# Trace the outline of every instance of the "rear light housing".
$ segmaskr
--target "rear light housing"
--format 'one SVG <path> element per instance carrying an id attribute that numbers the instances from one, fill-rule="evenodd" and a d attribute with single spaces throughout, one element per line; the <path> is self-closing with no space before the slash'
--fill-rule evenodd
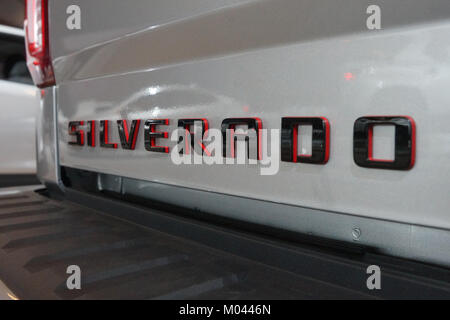
<path id="1" fill-rule="evenodd" d="M 35 84 L 40 88 L 47 87 L 55 84 L 54 73 L 49 51 L 48 15 L 48 0 L 26 0 L 24 28 L 25 28 L 25 36 L 27 59 L 27 65 Z"/>

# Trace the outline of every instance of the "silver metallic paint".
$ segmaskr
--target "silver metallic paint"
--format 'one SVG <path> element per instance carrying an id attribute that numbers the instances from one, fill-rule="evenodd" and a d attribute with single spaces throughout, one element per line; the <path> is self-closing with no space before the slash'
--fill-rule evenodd
<path id="1" fill-rule="evenodd" d="M 449 202 L 450 172 L 448 162 L 450 151 L 449 103 L 450 59 L 448 40 L 450 36 L 450 2 L 442 0 L 423 1 L 417 0 L 379 1 L 335 0 L 331 1 L 289 0 L 234 1 L 225 7 L 223 1 L 209 1 L 215 8 L 198 9 L 196 0 L 183 2 L 185 11 L 177 11 L 177 1 L 141 1 L 135 6 L 121 6 L 114 0 L 108 6 L 96 1 L 74 1 L 89 12 L 83 19 L 81 31 L 69 32 L 64 29 L 62 9 L 66 1 L 51 1 L 51 49 L 58 86 L 58 129 L 61 164 L 68 166 L 177 186 L 267 201 L 267 209 L 257 206 L 242 206 L 247 210 L 241 212 L 232 198 L 224 197 L 222 205 L 203 204 L 221 215 L 239 214 L 240 218 L 287 228 L 296 231 L 314 230 L 324 236 L 339 238 L 348 236 L 350 225 L 356 225 L 359 218 L 348 216 L 339 226 L 329 222 L 335 212 L 403 223 L 398 230 L 385 229 L 375 221 L 369 226 L 370 243 L 397 253 L 448 261 L 449 253 L 425 253 L 448 242 L 448 233 L 437 230 L 431 238 L 416 226 L 450 229 Z M 276 176 L 260 176 L 257 169 L 244 166 L 174 166 L 167 155 L 146 152 L 143 147 L 142 128 L 134 151 L 68 146 L 67 121 L 77 120 L 169 118 L 173 130 L 179 118 L 205 116 L 213 127 L 218 128 L 225 117 L 260 116 L 265 128 L 280 128 L 281 116 L 326 116 L 331 124 L 331 152 L 329 162 L 323 166 L 282 162 Z M 352 151 L 353 121 L 363 115 L 410 115 L 417 122 L 417 154 L 415 167 L 409 171 L 365 169 L 354 165 Z M 379 4 L 382 9 L 382 31 L 368 31 L 365 26 L 367 4 Z M 145 2 L 155 10 L 140 11 L 136 19 L 129 17 Z M 270 203 L 280 203 L 299 210 L 271 208 Z M 323 220 L 316 212 L 305 207 L 329 211 Z M 104 25 L 101 18 L 94 22 L 92 15 L 108 16 Z M 117 132 L 113 130 L 112 140 L 118 142 Z M 154 191 L 143 189 L 149 198 Z M 178 201 L 169 196 L 168 201 Z"/>
<path id="2" fill-rule="evenodd" d="M 450 232 L 447 230 L 391 221 L 360 217 L 339 213 L 269 202 L 250 198 L 231 196 L 219 193 L 207 192 L 186 188 L 103 174 L 99 179 L 99 189 L 147 198 L 205 212 L 210 212 L 236 219 L 299 232 L 306 234 L 348 242 L 354 242 L 364 246 L 378 248 L 380 253 L 443 265 L 450 266 L 450 247 L 441 244 L 450 243 Z M 360 233 L 356 241 L 353 235 L 353 229 L 358 229 Z"/>
<path id="3" fill-rule="evenodd" d="M 56 87 L 49 87 L 40 91 L 41 98 L 36 123 L 36 143 L 37 165 L 37 175 L 39 179 L 43 184 L 56 186 L 60 186 L 60 176 L 58 150 L 57 131 L 56 125 L 57 121 L 56 108 L 57 104 L 56 99 Z"/>

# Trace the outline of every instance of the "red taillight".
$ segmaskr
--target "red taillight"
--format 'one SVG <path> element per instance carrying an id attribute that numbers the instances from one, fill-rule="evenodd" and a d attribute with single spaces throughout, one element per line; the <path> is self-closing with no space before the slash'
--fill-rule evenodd
<path id="1" fill-rule="evenodd" d="M 49 50 L 48 23 L 48 0 L 26 0 L 26 8 L 24 25 L 26 37 L 25 35 L 27 58 L 27 65 L 35 84 L 40 88 L 50 86 L 55 84 L 55 80 Z"/>

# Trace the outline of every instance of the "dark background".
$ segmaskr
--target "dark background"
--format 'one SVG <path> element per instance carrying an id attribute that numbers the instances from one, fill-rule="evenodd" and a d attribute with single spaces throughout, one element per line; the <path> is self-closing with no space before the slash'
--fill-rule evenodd
<path id="1" fill-rule="evenodd" d="M 0 0 L 0 24 L 17 27 L 19 28 L 23 28 L 23 24 L 25 8 L 25 0 Z"/>

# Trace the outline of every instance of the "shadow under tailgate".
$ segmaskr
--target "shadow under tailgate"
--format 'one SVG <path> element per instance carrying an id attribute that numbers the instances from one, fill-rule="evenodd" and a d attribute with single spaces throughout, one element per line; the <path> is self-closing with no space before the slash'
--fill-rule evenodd
<path id="1" fill-rule="evenodd" d="M 346 299 L 396 297 L 450 297 L 447 270 L 439 270 L 440 278 L 432 279 L 388 271 L 382 286 L 386 288 L 377 292 L 366 289 L 367 264 L 322 253 L 288 247 L 266 240 L 226 231 L 202 224 L 196 226 L 197 233 L 188 226 L 196 223 L 170 216 L 170 226 L 178 231 L 176 236 L 158 230 L 159 223 L 154 220 L 150 228 L 113 218 L 98 211 L 67 200 L 58 200 L 49 198 L 33 191 L 24 191 L 13 194 L 0 195 L 0 278 L 14 293 L 19 299 L 292 299 L 333 298 Z M 78 265 L 81 269 L 81 290 L 68 290 L 66 286 L 67 275 L 66 270 L 69 265 Z M 136 214 L 135 210 L 145 209 L 128 207 L 120 202 L 107 199 L 104 205 L 106 210 L 111 204 L 123 215 Z M 240 256 L 236 250 L 253 252 L 264 257 L 261 261 Z M 191 240 L 204 231 L 210 235 L 211 243 L 200 243 Z M 159 219 L 165 219 L 164 214 L 147 209 L 148 216 L 159 215 Z M 230 245 L 231 251 L 220 250 L 218 243 Z M 393 286 L 401 285 L 398 291 L 392 292 L 391 281 Z M 102 206 L 102 200 L 98 197 L 97 206 Z M 177 235 L 186 232 L 186 239 Z"/>

